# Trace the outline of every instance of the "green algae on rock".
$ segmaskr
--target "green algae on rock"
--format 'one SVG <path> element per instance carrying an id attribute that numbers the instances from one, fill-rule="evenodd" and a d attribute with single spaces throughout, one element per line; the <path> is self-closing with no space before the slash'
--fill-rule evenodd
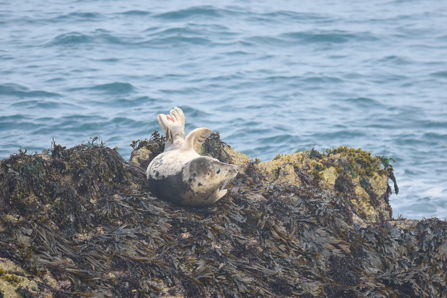
<path id="1" fill-rule="evenodd" d="M 156 156 L 164 151 L 164 147 L 166 138 L 162 136 L 156 131 L 151 135 L 150 139 L 132 141 L 130 145 L 134 150 L 132 152 L 129 161 L 130 164 L 133 164 L 138 166 L 145 170 L 146 170 L 150 162 Z"/>
<path id="2" fill-rule="evenodd" d="M 435 218 L 418 221 L 393 218 L 379 207 L 388 199 L 376 191 L 385 187 L 374 180 L 387 175 L 373 157 L 365 164 L 352 158 L 365 156 L 363 151 L 311 152 L 279 157 L 272 162 L 258 163 L 228 147 L 216 137 L 207 153 L 245 167 L 233 182 L 233 191 L 213 206 L 200 209 L 179 207 L 153 197 L 144 183 L 144 170 L 135 163 L 127 163 L 117 153 L 95 139 L 91 143 L 70 148 L 54 145 L 51 154 L 27 154 L 23 150 L 0 163 L 0 264 L 5 263 L 3 275 L 15 275 L 5 281 L 19 297 L 331 297 L 442 297 L 447 295 L 447 222 Z M 148 156 L 153 159 L 163 140 L 153 138 L 146 143 L 136 142 L 135 150 L 153 150 Z M 359 202 L 370 205 L 377 217 L 364 215 Z M 355 192 L 357 188 L 364 189 L 364 198 Z M 218 154 L 222 147 L 228 155 Z"/>
<path id="3" fill-rule="evenodd" d="M 298 186 L 314 184 L 323 190 L 339 191 L 345 195 L 355 214 L 367 222 L 377 222 L 390 219 L 392 214 L 388 199 L 390 192 L 387 179 L 392 176 L 395 182 L 392 166 L 388 165 L 385 169 L 381 167 L 383 157 L 374 157 L 368 152 L 345 147 L 334 148 L 321 153 L 314 149 L 310 151 L 297 153 L 289 155 L 278 155 L 274 160 L 260 164 L 259 168 L 269 177 L 269 182 Z"/>

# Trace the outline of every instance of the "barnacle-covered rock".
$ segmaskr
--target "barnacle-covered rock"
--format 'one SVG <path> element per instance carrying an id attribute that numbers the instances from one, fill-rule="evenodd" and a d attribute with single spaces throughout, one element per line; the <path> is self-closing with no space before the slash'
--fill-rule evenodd
<path id="1" fill-rule="evenodd" d="M 136 165 L 142 168 L 148 168 L 144 166 L 150 158 L 152 152 L 148 149 L 144 147 L 138 149 L 133 151 L 129 160 L 129 163 L 132 164 Z"/>
<path id="2" fill-rule="evenodd" d="M 47 298 L 53 297 L 52 295 L 53 289 L 57 288 L 57 283 L 52 277 L 50 273 L 39 276 L 34 275 L 30 272 L 24 269 L 19 265 L 9 259 L 0 257 L 0 294 L 3 297 L 17 298 L 28 297 L 38 297 Z"/>
<path id="3" fill-rule="evenodd" d="M 332 190 L 340 192 L 347 196 L 354 213 L 367 222 L 378 222 L 390 219 L 392 215 L 388 199 L 390 190 L 388 183 L 388 171 L 381 167 L 382 163 L 381 157 L 372 157 L 371 154 L 360 149 L 355 150 L 351 148 L 341 147 L 322 153 L 314 150 L 287 155 L 279 155 L 272 161 L 262 163 L 258 166 L 268 178 L 269 183 L 285 184 L 299 187 L 303 185 L 314 185 L 319 187 L 323 190 Z"/>
<path id="4" fill-rule="evenodd" d="M 290 184 L 288 185 L 300 186 L 302 183 L 301 179 L 298 174 L 300 169 L 304 167 L 305 154 L 303 152 L 282 156 L 278 155 L 276 158 L 271 161 L 262 163 L 259 165 L 259 169 L 264 172 L 267 178 L 269 183 Z"/>
<path id="5" fill-rule="evenodd" d="M 228 146 L 223 149 L 228 153 L 231 163 L 237 165 L 239 170 L 239 172 L 244 173 L 249 165 L 250 165 L 251 159 L 246 155 L 242 153 L 235 151 L 232 147 Z"/>
<path id="6" fill-rule="evenodd" d="M 146 179 L 141 164 L 162 151 L 163 139 L 155 133 L 150 140 L 133 142 L 135 162 L 125 162 L 115 150 L 108 148 L 95 137 L 90 143 L 69 148 L 54 144 L 50 152 L 30 155 L 23 150 L 0 162 L 0 297 L 276 297 L 447 297 L 447 222 L 435 218 L 419 220 L 395 219 L 384 216 L 388 209 L 380 209 L 387 196 L 379 196 L 385 189 L 389 193 L 387 177 L 396 183 L 388 159 L 373 157 L 364 151 L 345 148 L 340 148 L 322 153 L 315 151 L 282 156 L 263 164 L 233 150 L 216 134 L 199 150 L 203 154 L 236 164 L 243 169 L 234 180 L 227 196 L 210 207 L 200 209 L 179 207 L 153 197 L 144 183 Z"/>
<path id="7" fill-rule="evenodd" d="M 165 137 L 158 135 L 160 134 L 156 131 L 151 135 L 150 139 L 132 141 L 130 145 L 134 150 L 132 152 L 129 160 L 129 164 L 139 167 L 146 170 L 149 164 L 153 158 L 164 151 Z"/>

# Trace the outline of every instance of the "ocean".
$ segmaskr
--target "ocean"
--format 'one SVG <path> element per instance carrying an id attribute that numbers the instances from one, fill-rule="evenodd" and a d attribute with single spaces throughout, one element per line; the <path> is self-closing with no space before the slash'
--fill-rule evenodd
<path id="1" fill-rule="evenodd" d="M 207 127 L 221 133 L 222 139 L 236 150 L 267 162 L 277 155 L 309 150 L 314 147 L 320 151 L 341 146 L 360 148 L 381 156 L 392 157 L 400 193 L 390 196 L 394 214 L 410 218 L 447 217 L 447 2 L 437 0 L 307 1 L 177 1 L 109 1 L 25 1 L 0 0 L 0 158 L 6 158 L 21 147 L 32 153 L 50 148 L 52 141 L 68 147 L 87 142 L 97 135 L 110 147 L 119 146 L 118 152 L 126 159 L 130 157 L 132 140 L 149 138 L 152 132 L 160 130 L 157 120 L 158 113 L 167 113 L 175 106 L 182 108 L 186 116 L 186 132 L 198 127 Z"/>

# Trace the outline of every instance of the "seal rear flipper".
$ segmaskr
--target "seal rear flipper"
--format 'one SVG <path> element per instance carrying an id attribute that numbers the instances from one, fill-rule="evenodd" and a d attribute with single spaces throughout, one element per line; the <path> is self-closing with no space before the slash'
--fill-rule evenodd
<path id="1" fill-rule="evenodd" d="M 180 108 L 176 107 L 174 109 L 170 111 L 170 116 L 176 121 L 182 125 L 183 130 L 184 132 L 185 122 L 185 117 L 183 112 Z"/>
<path id="2" fill-rule="evenodd" d="M 198 147 L 201 146 L 211 133 L 211 130 L 207 128 L 197 128 L 189 133 L 185 140 L 185 141 L 180 149 L 180 150 L 185 151 L 193 150 Z"/>
<path id="3" fill-rule="evenodd" d="M 172 110 L 171 110 L 169 115 L 161 114 L 158 115 L 158 120 L 161 127 L 166 137 L 165 152 L 167 148 L 168 149 L 176 149 L 180 148 L 183 142 L 185 135 L 184 129 L 185 127 L 185 117 L 183 112 L 180 108 L 176 107 Z M 174 144 L 173 148 L 170 146 Z"/>
<path id="4" fill-rule="evenodd" d="M 165 135 L 166 137 L 168 133 L 168 124 L 167 116 L 164 114 L 159 114 L 157 118 L 160 126 L 162 130 Z"/>

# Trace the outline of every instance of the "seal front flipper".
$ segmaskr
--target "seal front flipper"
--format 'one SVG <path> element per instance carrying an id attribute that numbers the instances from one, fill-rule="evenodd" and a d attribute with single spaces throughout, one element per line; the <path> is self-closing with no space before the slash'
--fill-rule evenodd
<path id="1" fill-rule="evenodd" d="M 182 151 L 188 151 L 193 150 L 198 147 L 202 145 L 211 133 L 211 130 L 207 128 L 197 128 L 189 133 L 180 149 Z"/>
<path id="2" fill-rule="evenodd" d="M 165 151 L 167 150 L 171 150 L 180 148 L 183 143 L 185 135 L 184 128 L 185 130 L 185 117 L 183 112 L 180 108 L 176 107 L 172 110 L 171 110 L 169 115 L 161 114 L 158 115 L 158 120 L 161 127 L 166 137 Z"/>

